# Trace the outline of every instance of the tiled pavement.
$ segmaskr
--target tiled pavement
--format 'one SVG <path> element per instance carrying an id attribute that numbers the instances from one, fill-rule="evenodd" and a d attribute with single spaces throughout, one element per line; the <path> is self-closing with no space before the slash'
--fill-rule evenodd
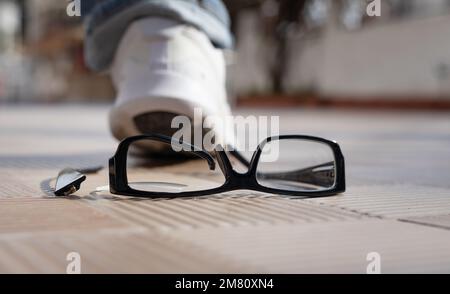
<path id="1" fill-rule="evenodd" d="M 78 167 L 104 165 L 116 146 L 107 129 L 107 106 L 26 106 L 16 107 L 0 105 L 0 273 L 64 273 L 67 265 L 66 257 L 69 252 L 79 252 L 82 259 L 82 273 L 108 272 L 181 273 L 239 272 L 245 273 L 365 273 L 368 263 L 366 259 L 368 252 L 378 252 L 381 256 L 382 273 L 450 272 L 450 115 L 446 113 L 412 113 L 310 110 L 273 111 L 281 117 L 282 133 L 300 133 L 318 135 L 339 141 L 346 157 L 348 190 L 345 194 L 328 198 L 300 199 L 252 193 L 248 191 L 190 199 L 156 200 L 127 199 L 93 191 L 99 186 L 107 185 L 106 171 L 90 176 L 77 196 L 68 198 L 54 198 L 48 189 L 59 170 L 65 166 Z M 163 176 L 174 176 L 198 169 L 198 161 L 159 169 Z M 247 111 L 241 113 L 268 114 L 264 111 Z"/>

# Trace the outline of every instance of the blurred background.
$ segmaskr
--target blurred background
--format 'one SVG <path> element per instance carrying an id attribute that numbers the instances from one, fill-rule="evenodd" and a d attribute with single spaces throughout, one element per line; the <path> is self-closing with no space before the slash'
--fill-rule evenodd
<path id="1" fill-rule="evenodd" d="M 108 112 L 116 94 L 108 75 L 91 72 L 84 63 L 82 18 L 66 15 L 67 0 L 0 0 L 0 273 L 64 273 L 68 251 L 81 253 L 83 273 L 176 273 L 253 272 L 294 273 L 365 273 L 368 265 L 366 258 L 368 251 L 381 253 L 383 273 L 450 273 L 450 4 L 450 0 L 381 0 L 381 16 L 370 17 L 366 10 L 369 0 L 224 0 L 231 14 L 236 43 L 235 50 L 227 52 L 229 93 L 237 115 L 259 117 L 258 128 L 245 127 L 247 138 L 238 139 L 248 143 L 251 134 L 262 135 L 269 127 L 263 117 L 280 123 L 280 134 L 308 134 L 338 141 L 346 160 L 347 193 L 334 197 L 308 199 L 259 194 L 248 191 L 202 198 L 139 201 L 117 197 L 101 192 L 108 186 L 108 168 L 90 176 L 75 197 L 53 198 L 54 177 L 65 167 L 83 169 L 106 165 L 118 144 L 109 131 Z M 153 155 L 155 172 L 170 183 L 183 176 L 191 183 L 211 179 L 202 162 L 188 162 L 184 165 L 162 166 L 174 161 Z M 305 152 L 302 148 L 295 146 L 282 151 L 286 159 Z M 147 171 L 138 167 L 135 174 Z"/>
<path id="2" fill-rule="evenodd" d="M 381 17 L 371 17 L 366 14 L 367 0 L 225 0 L 231 14 L 236 41 L 236 50 L 227 54 L 230 60 L 228 76 L 230 95 L 237 105 L 251 106 L 268 105 L 301 105 L 391 107 L 409 109 L 413 108 L 450 109 L 450 20 L 450 0 L 381 0 Z M 0 103 L 100 102 L 113 101 L 115 93 L 107 76 L 90 72 L 83 62 L 83 30 L 80 17 L 68 17 L 66 11 L 67 1 L 43 0 L 0 0 Z"/>

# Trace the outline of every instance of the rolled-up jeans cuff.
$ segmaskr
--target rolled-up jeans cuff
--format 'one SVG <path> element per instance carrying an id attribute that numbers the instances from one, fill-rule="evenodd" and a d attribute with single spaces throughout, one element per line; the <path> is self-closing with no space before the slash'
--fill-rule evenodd
<path id="1" fill-rule="evenodd" d="M 103 71 L 109 69 L 120 41 L 130 23 L 138 19 L 155 16 L 156 17 L 166 17 L 197 28 L 202 31 L 209 37 L 213 44 L 219 48 L 231 48 L 233 45 L 233 39 L 230 29 L 230 22 L 228 13 L 223 3 L 219 0 L 131 0 L 127 1 L 111 0 L 106 0 L 95 7 L 85 19 L 86 34 L 85 45 L 85 56 L 87 65 L 92 69 L 98 71 Z"/>

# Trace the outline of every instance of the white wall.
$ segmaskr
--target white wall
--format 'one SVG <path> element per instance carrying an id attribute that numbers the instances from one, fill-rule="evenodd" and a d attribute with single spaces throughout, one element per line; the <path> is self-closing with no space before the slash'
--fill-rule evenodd
<path id="1" fill-rule="evenodd" d="M 324 42 L 325 49 L 324 66 L 320 89 L 323 93 L 338 94 L 374 95 L 409 95 L 409 94 L 434 96 L 450 92 L 450 87 L 444 87 L 450 80 L 439 80 L 437 73 L 437 67 L 442 63 L 450 65 L 450 16 L 444 17 L 401 22 L 375 26 L 356 32 L 334 31 L 328 32 Z"/>
<path id="2" fill-rule="evenodd" d="M 348 31 L 330 24 L 321 35 L 315 37 L 299 38 L 290 41 L 290 62 L 285 82 L 288 92 L 296 92 L 315 89 L 321 94 L 334 97 L 338 96 L 369 97 L 380 96 L 405 98 L 415 96 L 435 98 L 441 95 L 443 99 L 450 99 L 450 15 L 416 18 L 405 20 L 389 20 L 385 22 L 375 22 L 355 31 Z M 242 15 L 239 31 L 240 42 L 236 55 L 235 65 L 228 71 L 234 92 L 241 94 L 260 92 L 270 89 L 270 78 L 267 72 L 270 60 L 269 44 L 265 43 L 261 26 L 257 15 L 250 12 Z M 449 76 L 439 76 L 437 70 L 440 64 L 448 65 Z"/>

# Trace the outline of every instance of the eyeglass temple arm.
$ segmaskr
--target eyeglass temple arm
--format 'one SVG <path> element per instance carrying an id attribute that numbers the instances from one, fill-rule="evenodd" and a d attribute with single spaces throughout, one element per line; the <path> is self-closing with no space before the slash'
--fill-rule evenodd
<path id="1" fill-rule="evenodd" d="M 323 164 L 298 170 L 286 172 L 270 173 L 258 173 L 258 176 L 263 179 L 274 180 L 287 180 L 295 182 L 299 182 L 316 185 L 324 187 L 330 187 L 334 184 L 335 180 L 335 172 L 334 168 L 335 164 L 334 162 L 330 162 Z"/>
<path id="2" fill-rule="evenodd" d="M 239 152 L 230 148 L 231 151 L 229 153 L 242 164 L 246 167 L 249 168 L 250 166 L 250 162 Z"/>
<path id="3" fill-rule="evenodd" d="M 161 135 L 148 135 L 145 137 L 149 138 L 174 146 L 181 147 L 181 150 L 191 150 L 192 153 L 201 158 L 207 161 L 210 170 L 215 170 L 215 162 L 212 156 L 207 152 L 206 152 L 202 149 L 196 146 L 167 136 Z"/>

